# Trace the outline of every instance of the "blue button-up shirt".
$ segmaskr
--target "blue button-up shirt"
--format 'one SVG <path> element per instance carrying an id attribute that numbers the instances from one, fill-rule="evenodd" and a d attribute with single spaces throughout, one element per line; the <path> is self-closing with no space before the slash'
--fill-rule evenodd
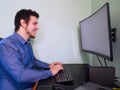
<path id="1" fill-rule="evenodd" d="M 0 90 L 25 90 L 23 89 L 28 88 L 32 86 L 33 86 L 34 82 L 39 81 L 37 80 L 42 80 L 47 78 L 52 77 L 52 74 L 50 70 L 46 70 L 40 69 L 42 70 L 34 69 L 34 67 L 45 68 L 49 68 L 49 64 L 46 63 L 36 59 L 34 56 L 31 45 L 30 45 L 29 41 L 26 42 L 19 34 L 15 33 L 14 34 L 6 38 L 1 41 L 0 42 L 0 74 Z"/>

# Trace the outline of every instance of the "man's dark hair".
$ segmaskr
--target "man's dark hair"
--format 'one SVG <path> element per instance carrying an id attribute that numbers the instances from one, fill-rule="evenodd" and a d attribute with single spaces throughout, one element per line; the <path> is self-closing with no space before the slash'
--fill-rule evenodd
<path id="1" fill-rule="evenodd" d="M 15 18 L 14 22 L 15 28 L 15 32 L 18 30 L 21 24 L 20 21 L 22 19 L 24 19 L 26 24 L 28 24 L 29 20 L 30 20 L 30 16 L 36 16 L 34 17 L 39 18 L 39 14 L 35 11 L 33 11 L 30 9 L 21 9 L 21 10 L 17 12 Z"/>

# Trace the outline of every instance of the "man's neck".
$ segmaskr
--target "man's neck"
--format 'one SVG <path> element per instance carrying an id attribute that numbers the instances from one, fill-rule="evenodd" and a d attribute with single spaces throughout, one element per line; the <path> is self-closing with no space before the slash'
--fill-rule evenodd
<path id="1" fill-rule="evenodd" d="M 25 30 L 19 30 L 15 33 L 17 33 L 27 41 L 28 41 L 29 37 L 26 33 Z"/>

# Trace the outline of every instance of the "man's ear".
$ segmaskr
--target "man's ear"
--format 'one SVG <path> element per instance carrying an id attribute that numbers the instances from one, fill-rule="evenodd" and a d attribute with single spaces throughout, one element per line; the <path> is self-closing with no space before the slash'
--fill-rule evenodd
<path id="1" fill-rule="evenodd" d="M 22 19 L 21 18 L 20 23 L 23 28 L 26 27 L 26 23 L 24 19 Z"/>

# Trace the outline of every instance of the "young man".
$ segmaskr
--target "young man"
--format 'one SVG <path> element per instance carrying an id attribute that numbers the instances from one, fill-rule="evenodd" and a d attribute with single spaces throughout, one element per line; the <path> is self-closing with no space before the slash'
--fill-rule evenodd
<path id="1" fill-rule="evenodd" d="M 29 9 L 23 9 L 19 11 L 18 11 L 15 17 L 15 21 L 14 22 L 15 26 L 15 30 L 14 34 L 0 41 L 0 75 L 0 90 L 23 90 L 32 87 L 36 81 L 46 79 L 55 75 L 61 70 L 63 69 L 62 64 L 59 62 L 55 62 L 51 64 L 48 64 L 39 60 L 37 60 L 34 56 L 30 42 L 30 38 L 34 38 L 36 37 L 36 33 L 39 28 L 38 26 L 38 22 L 39 14 L 36 12 Z M 42 69 L 34 69 L 35 67 L 40 68 L 44 68 Z M 47 70 L 42 70 L 45 69 Z"/>

